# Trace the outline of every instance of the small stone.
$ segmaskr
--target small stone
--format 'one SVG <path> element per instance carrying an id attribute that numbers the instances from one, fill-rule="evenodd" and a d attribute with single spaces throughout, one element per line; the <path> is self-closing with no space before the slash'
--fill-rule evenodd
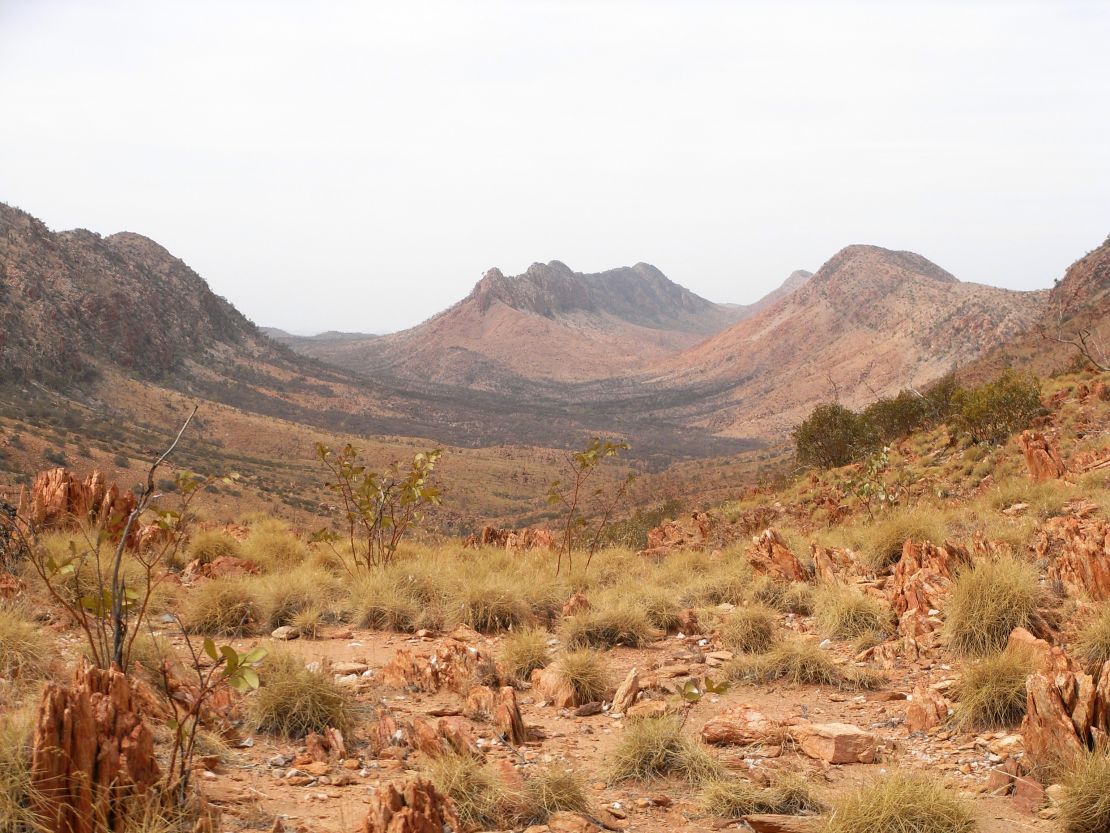
<path id="1" fill-rule="evenodd" d="M 300 630 L 294 626 L 288 625 L 276 628 L 271 634 L 272 638 L 285 641 L 294 640 L 300 637 Z"/>

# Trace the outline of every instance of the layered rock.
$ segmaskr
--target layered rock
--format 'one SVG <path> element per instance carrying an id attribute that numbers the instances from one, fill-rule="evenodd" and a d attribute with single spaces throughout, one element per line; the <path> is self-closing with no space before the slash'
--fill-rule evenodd
<path id="1" fill-rule="evenodd" d="M 916 653 L 932 646 L 941 624 L 939 613 L 943 609 L 957 569 L 971 561 L 967 551 L 946 540 L 944 547 L 927 542 L 917 543 L 908 539 L 903 546 L 902 556 L 895 566 L 892 577 L 887 585 L 891 607 L 898 620 L 898 630 L 910 651 Z"/>
<path id="2" fill-rule="evenodd" d="M 1051 518 L 1044 524 L 1035 545 L 1038 556 L 1049 559 L 1048 576 L 1050 580 L 1061 582 L 1072 594 L 1084 594 L 1097 601 L 1110 600 L 1110 523 L 1095 517 L 1082 518 L 1069 515 Z"/>
<path id="3" fill-rule="evenodd" d="M 711 745 L 749 745 L 770 742 L 777 743 L 781 741 L 784 733 L 782 726 L 751 706 L 741 704 L 719 713 L 704 724 L 701 734 L 704 741 Z"/>
<path id="4" fill-rule="evenodd" d="M 694 512 L 686 516 L 665 522 L 648 532 L 646 548 L 639 553 L 643 555 L 665 555 L 675 551 L 691 549 L 702 550 L 726 544 L 738 538 L 741 532 L 711 513 L 707 512 Z"/>
<path id="5" fill-rule="evenodd" d="M 438 792 L 431 782 L 421 777 L 401 784 L 384 784 L 371 795 L 369 806 L 361 828 L 361 833 L 442 833 L 462 830 L 461 825 L 450 800 Z"/>
<path id="6" fill-rule="evenodd" d="M 381 673 L 386 685 L 422 692 L 435 692 L 445 688 L 464 695 L 469 691 L 480 664 L 488 659 L 475 647 L 454 639 L 448 639 L 429 652 L 417 651 L 405 648 L 399 649 Z"/>
<path id="7" fill-rule="evenodd" d="M 878 736 L 850 724 L 834 723 L 823 724 L 801 724 L 792 728 L 791 733 L 801 749 L 807 756 L 832 764 L 863 763 L 874 763 L 878 757 Z"/>
<path id="8" fill-rule="evenodd" d="M 1024 455 L 1030 479 L 1035 482 L 1041 482 L 1056 479 L 1063 477 L 1067 470 L 1055 444 L 1041 432 L 1026 430 L 1021 433 L 1016 440 Z"/>
<path id="9" fill-rule="evenodd" d="M 514 551 L 527 551 L 535 549 L 555 549 L 556 545 L 554 534 L 548 530 L 537 528 L 528 528 L 514 530 L 485 525 L 480 532 L 466 537 L 463 542 L 464 548 L 491 547 Z"/>
<path id="10" fill-rule="evenodd" d="M 137 708 L 128 679 L 119 670 L 100 670 L 81 660 L 72 687 L 48 682 L 39 707 L 32 750 L 31 784 L 32 812 L 54 833 L 122 833 L 127 827 L 129 804 L 145 795 L 160 780 L 161 772 L 154 756 L 153 737 Z"/>
<path id="11" fill-rule="evenodd" d="M 808 579 L 808 575 L 796 556 L 776 530 L 769 528 L 753 539 L 753 545 L 747 552 L 747 558 L 757 572 L 764 573 L 789 582 L 803 582 Z"/>
<path id="12" fill-rule="evenodd" d="M 121 492 L 115 484 L 107 484 L 100 471 L 94 471 L 82 480 L 63 467 L 42 471 L 36 476 L 31 489 L 28 519 L 35 529 L 69 529 L 87 526 L 106 531 L 116 538 L 121 534 L 128 517 L 136 505 L 135 495 L 128 491 Z M 137 544 L 140 531 L 136 524 L 129 536 L 129 545 Z"/>
<path id="13" fill-rule="evenodd" d="M 941 725 L 947 721 L 949 712 L 949 704 L 947 700 L 940 692 L 930 688 L 919 685 L 912 690 L 906 710 L 906 726 L 912 732 L 923 732 Z"/>

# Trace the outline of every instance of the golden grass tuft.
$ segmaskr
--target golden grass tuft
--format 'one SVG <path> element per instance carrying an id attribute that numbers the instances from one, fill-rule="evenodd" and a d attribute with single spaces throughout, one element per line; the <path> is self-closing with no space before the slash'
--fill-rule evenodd
<path id="1" fill-rule="evenodd" d="M 440 792 L 452 801 L 463 830 L 495 830 L 515 827 L 522 819 L 522 794 L 510 787 L 491 766 L 467 754 L 446 753 L 430 761 L 426 768 L 428 776 Z"/>
<path id="2" fill-rule="evenodd" d="M 1093 664 L 1110 661 L 1110 604 L 1103 604 L 1098 610 L 1094 618 L 1083 627 L 1079 634 L 1076 647 L 1076 654 L 1088 663 Z"/>
<path id="3" fill-rule="evenodd" d="M 23 709 L 0 715 L 0 830 L 16 832 L 45 831 L 45 827 L 31 811 L 31 743 L 33 734 L 34 718 L 32 709 Z"/>
<path id="4" fill-rule="evenodd" d="M 946 617 L 945 630 L 950 648 L 958 654 L 976 656 L 998 652 L 1004 648 L 1013 629 L 1023 627 L 1041 637 L 1045 630 L 1040 611 L 1049 601 L 1047 594 L 1040 585 L 1037 571 L 1032 565 L 1008 556 L 992 561 L 980 561 L 958 574 L 945 610 Z"/>
<path id="5" fill-rule="evenodd" d="M 39 627 L 26 620 L 14 609 L 0 608 L 0 677 L 13 681 L 21 681 L 39 678 L 45 673 L 49 661 L 50 651 Z"/>
<path id="6" fill-rule="evenodd" d="M 241 636 L 254 632 L 263 620 L 262 614 L 249 581 L 239 578 L 209 580 L 191 589 L 185 598 L 181 615 L 182 623 L 189 632 L 223 636 Z"/>
<path id="7" fill-rule="evenodd" d="M 740 605 L 747 599 L 753 579 L 751 567 L 746 561 L 734 560 L 713 564 L 701 575 L 688 585 L 680 598 L 680 604 L 686 607 L 717 605 L 724 603 Z"/>
<path id="8" fill-rule="evenodd" d="M 815 595 L 815 613 L 818 623 L 825 635 L 837 639 L 855 639 L 868 632 L 885 633 L 890 631 L 892 624 L 892 614 L 889 608 L 877 599 L 855 590 L 837 585 L 827 584 L 818 589 Z"/>
<path id="9" fill-rule="evenodd" d="M 337 579 L 327 571 L 306 563 L 294 568 L 248 580 L 253 595 L 257 602 L 262 621 L 271 629 L 294 624 L 297 617 L 306 611 L 315 610 L 322 614 L 325 607 L 338 601 L 340 585 Z"/>
<path id="10" fill-rule="evenodd" d="M 1110 829 L 1110 755 L 1103 749 L 1083 755 L 1064 772 L 1062 782 L 1066 790 L 1060 804 L 1060 826 L 1063 833 L 1102 833 Z"/>
<path id="11" fill-rule="evenodd" d="M 902 549 L 906 540 L 929 541 L 935 544 L 942 544 L 946 533 L 944 525 L 936 512 L 926 507 L 894 510 L 883 515 L 873 523 L 857 530 L 861 545 L 860 562 L 874 572 L 879 573 L 886 571 L 901 557 Z"/>
<path id="12" fill-rule="evenodd" d="M 617 745 L 610 755 L 610 777 L 613 782 L 634 779 L 644 779 L 658 776 L 677 775 L 692 783 L 701 784 L 724 777 L 726 769 L 701 742 L 683 733 L 681 722 L 671 716 L 633 721 L 625 726 Z"/>
<path id="13" fill-rule="evenodd" d="M 289 652 L 275 652 L 268 657 L 259 670 L 262 684 L 249 704 L 252 721 L 259 730 L 290 738 L 301 738 L 311 732 L 321 732 L 330 726 L 345 732 L 353 720 L 354 707 L 346 692 L 326 675 L 308 670 L 301 658 Z"/>
<path id="14" fill-rule="evenodd" d="M 699 794 L 698 803 L 707 814 L 722 818 L 735 818 L 754 813 L 765 813 L 787 815 L 821 812 L 827 808 L 807 781 L 800 777 L 791 775 L 782 777 L 770 787 L 762 788 L 744 779 L 733 777 L 714 778 L 706 782 Z"/>
<path id="15" fill-rule="evenodd" d="M 801 684 L 833 686 L 844 689 L 872 689 L 881 687 L 885 680 L 882 676 L 866 669 L 841 666 L 835 663 L 828 653 L 811 641 L 800 638 L 790 638 L 777 644 L 764 654 L 739 658 L 728 665 L 727 672 L 732 679 L 750 683 L 767 683 L 780 681 L 797 685 Z"/>
<path id="16" fill-rule="evenodd" d="M 240 546 L 239 541 L 222 530 L 213 529 L 199 531 L 191 538 L 186 549 L 186 560 L 190 562 L 195 560 L 203 564 L 210 563 L 221 557 L 240 557 Z"/>
<path id="17" fill-rule="evenodd" d="M 352 622 L 360 627 L 401 632 L 413 632 L 423 627 L 436 628 L 442 626 L 444 619 L 442 602 L 437 589 L 426 585 L 418 576 L 410 575 L 395 567 L 359 575 L 350 585 L 349 604 Z"/>
<path id="18" fill-rule="evenodd" d="M 645 612 L 628 604 L 618 603 L 611 607 L 595 607 L 565 619 L 559 631 L 564 644 L 569 648 L 593 647 L 598 648 L 607 648 L 621 645 L 629 647 L 641 647 L 651 642 L 660 635 L 652 626 Z"/>
<path id="19" fill-rule="evenodd" d="M 496 575 L 489 574 L 469 580 L 462 580 L 456 592 L 457 619 L 463 623 L 482 633 L 496 633 L 516 628 L 531 622 L 533 618 L 532 611 L 527 599 L 521 589 L 521 582 L 513 575 Z"/>
<path id="20" fill-rule="evenodd" d="M 955 721 L 962 729 L 973 731 L 1014 727 L 1026 712 L 1026 679 L 1034 668 L 1034 658 L 1029 650 L 1009 649 L 996 654 L 986 656 L 967 665 L 954 691 L 955 700 L 954 715 Z"/>
<path id="21" fill-rule="evenodd" d="M 720 630 L 721 640 L 725 647 L 731 650 L 743 653 L 762 653 L 770 649 L 776 641 L 778 628 L 776 613 L 765 607 L 756 605 L 736 609 L 724 621 Z"/>
<path id="22" fill-rule="evenodd" d="M 526 628 L 507 634 L 501 641 L 498 659 L 507 674 L 513 679 L 519 681 L 527 681 L 534 670 L 545 667 L 551 660 L 548 642 L 551 636 L 547 631 L 537 628 Z"/>
<path id="23" fill-rule="evenodd" d="M 835 801 L 824 833 L 970 833 L 976 827 L 972 811 L 968 805 L 936 781 L 922 776 L 895 773 L 876 779 L 860 789 Z"/>
<path id="24" fill-rule="evenodd" d="M 596 702 L 604 699 L 612 688 L 612 682 L 607 667 L 604 656 L 596 650 L 585 648 L 565 652 L 558 659 L 556 668 L 563 679 L 573 688 L 580 703 Z"/>
<path id="25" fill-rule="evenodd" d="M 253 522 L 249 536 L 241 544 L 241 557 L 258 564 L 266 571 L 275 572 L 298 566 L 307 560 L 310 554 L 307 546 L 287 525 L 274 519 L 264 519 Z"/>
<path id="26" fill-rule="evenodd" d="M 525 804 L 530 823 L 543 823 L 551 815 L 557 812 L 587 813 L 591 807 L 582 778 L 574 771 L 549 765 L 529 776 L 525 782 Z"/>

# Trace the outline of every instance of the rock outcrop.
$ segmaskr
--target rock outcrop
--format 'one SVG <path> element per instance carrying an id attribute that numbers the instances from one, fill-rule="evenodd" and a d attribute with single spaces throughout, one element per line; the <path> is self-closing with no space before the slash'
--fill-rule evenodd
<path id="1" fill-rule="evenodd" d="M 361 828 L 361 833 L 442 833 L 461 830 L 461 825 L 450 800 L 438 792 L 431 782 L 421 777 L 401 784 L 384 784 L 371 795 L 369 807 Z"/>
<path id="2" fill-rule="evenodd" d="M 82 480 L 63 467 L 41 471 L 36 477 L 31 488 L 28 520 L 37 529 L 70 529 L 87 526 L 106 531 L 116 539 L 122 532 L 128 517 L 135 507 L 136 499 L 130 491 L 121 492 L 115 484 L 107 484 L 103 475 L 98 471 L 94 471 Z M 140 531 L 136 524 L 129 536 L 129 547 L 138 543 Z"/>
<path id="3" fill-rule="evenodd" d="M 1048 579 L 1061 582 L 1070 592 L 1086 595 L 1097 601 L 1110 600 L 1110 523 L 1095 517 L 1082 518 L 1069 515 L 1050 518 L 1043 526 L 1035 545 L 1038 555 L 1049 560 Z"/>
<path id="4" fill-rule="evenodd" d="M 1041 432 L 1026 430 L 1019 435 L 1016 440 L 1024 455 L 1030 479 L 1035 482 L 1047 481 L 1063 477 L 1067 469 L 1055 444 Z"/>
<path id="5" fill-rule="evenodd" d="M 926 541 L 919 544 L 908 539 L 903 546 L 902 556 L 895 566 L 888 588 L 891 607 L 898 620 L 898 630 L 910 652 L 914 654 L 933 646 L 936 633 L 942 624 L 938 614 L 943 609 L 957 569 L 971 560 L 967 551 L 948 541 L 941 547 Z"/>
<path id="6" fill-rule="evenodd" d="M 122 833 L 126 828 L 129 804 L 143 796 L 162 776 L 154 755 L 153 736 L 137 709 L 127 677 L 116 669 L 104 671 L 81 661 L 71 687 L 48 683 L 43 693 L 37 717 L 32 752 L 31 781 L 32 810 L 53 833 Z"/>
<path id="7" fill-rule="evenodd" d="M 711 745 L 738 745 L 742 746 L 767 742 L 778 743 L 782 740 L 784 733 L 782 725 L 770 719 L 763 713 L 750 706 L 741 704 L 719 713 L 704 724 L 701 734 L 704 741 Z"/>
<path id="8" fill-rule="evenodd" d="M 803 582 L 808 580 L 808 575 L 796 556 L 776 530 L 769 528 L 753 538 L 753 545 L 747 552 L 747 558 L 757 572 L 767 574 L 787 582 Z"/>
<path id="9" fill-rule="evenodd" d="M 405 648 L 399 649 L 382 671 L 382 677 L 385 683 L 393 687 L 423 692 L 434 692 L 446 688 L 464 696 L 470 688 L 480 663 L 486 659 L 478 649 L 455 639 L 448 639 L 429 652 L 417 651 Z"/>
<path id="10" fill-rule="evenodd" d="M 463 544 L 464 548 L 493 547 L 514 551 L 527 551 L 535 549 L 555 550 L 556 542 L 553 533 L 542 528 L 526 528 L 519 530 L 505 529 L 487 525 L 478 533 L 472 534 L 464 539 Z"/>

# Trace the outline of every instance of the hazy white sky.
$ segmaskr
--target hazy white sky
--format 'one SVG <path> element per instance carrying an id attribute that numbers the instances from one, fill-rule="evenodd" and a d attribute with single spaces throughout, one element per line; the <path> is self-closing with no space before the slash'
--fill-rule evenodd
<path id="1" fill-rule="evenodd" d="M 18 205 L 55 227 L 137 231 L 164 243 L 256 322 L 304 332 L 328 329 L 387 331 L 413 324 L 462 297 L 490 265 L 515 274 L 533 262 L 559 259 L 581 272 L 646 261 L 700 294 L 718 301 L 751 302 L 798 268 L 814 269 L 846 243 L 863 242 L 918 251 L 963 279 L 1021 288 L 1044 287 L 1110 232 L 1110 2 L 651 2 L 321 2 L 0 0 L 0 201 Z"/>

